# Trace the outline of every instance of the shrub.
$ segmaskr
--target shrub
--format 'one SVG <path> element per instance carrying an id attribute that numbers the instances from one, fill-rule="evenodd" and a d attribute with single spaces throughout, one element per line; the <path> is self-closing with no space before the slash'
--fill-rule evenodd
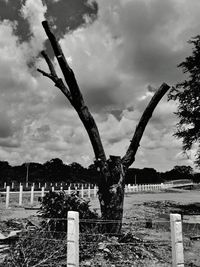
<path id="1" fill-rule="evenodd" d="M 39 213 L 44 220 L 42 222 L 42 226 L 48 230 L 52 231 L 61 232 L 59 231 L 66 232 L 67 228 L 67 215 L 68 211 L 78 211 L 79 213 L 79 218 L 82 219 L 88 220 L 89 219 L 98 219 L 98 214 L 90 209 L 89 202 L 79 197 L 75 194 L 68 195 L 63 191 L 59 191 L 61 192 L 50 192 L 45 195 L 41 202 L 41 205 Z M 80 223 L 80 231 L 84 229 L 83 228 Z"/>

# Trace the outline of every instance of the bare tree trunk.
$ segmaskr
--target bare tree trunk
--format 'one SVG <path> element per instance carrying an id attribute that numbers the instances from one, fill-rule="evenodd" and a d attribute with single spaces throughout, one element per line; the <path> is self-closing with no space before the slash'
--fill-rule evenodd
<path id="1" fill-rule="evenodd" d="M 101 211 L 102 220 L 107 221 L 102 224 L 104 232 L 111 233 L 118 233 L 121 231 L 123 214 L 124 197 L 125 177 L 125 170 L 122 164 L 121 158 L 116 156 L 111 156 L 107 161 L 103 163 L 99 161 L 96 161 L 96 166 L 102 177 L 101 181 L 99 184 L 99 189 L 98 193 Z"/>

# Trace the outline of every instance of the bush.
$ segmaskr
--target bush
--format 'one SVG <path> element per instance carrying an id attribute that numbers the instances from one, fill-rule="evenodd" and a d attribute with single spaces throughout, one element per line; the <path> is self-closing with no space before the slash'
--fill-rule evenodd
<path id="1" fill-rule="evenodd" d="M 52 231 L 61 232 L 59 231 L 66 232 L 67 230 L 67 215 L 68 211 L 75 211 L 79 212 L 79 218 L 82 219 L 88 220 L 89 219 L 98 219 L 98 214 L 90 209 L 89 205 L 89 201 L 87 201 L 79 197 L 75 194 L 68 195 L 63 191 L 59 191 L 61 192 L 50 192 L 45 195 L 41 202 L 41 205 L 39 213 L 44 220 L 42 222 L 42 227 L 46 228 L 48 230 Z M 80 231 L 84 229 L 83 228 L 80 223 Z"/>

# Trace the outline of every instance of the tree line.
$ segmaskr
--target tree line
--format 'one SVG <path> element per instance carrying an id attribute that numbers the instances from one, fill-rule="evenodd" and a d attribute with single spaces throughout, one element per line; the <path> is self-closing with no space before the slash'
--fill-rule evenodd
<path id="1" fill-rule="evenodd" d="M 100 177 L 99 173 L 93 163 L 87 168 L 83 167 L 81 164 L 74 162 L 70 164 L 65 164 L 60 158 L 55 158 L 47 161 L 43 164 L 34 162 L 24 163 L 20 165 L 16 166 L 12 166 L 6 161 L 0 161 L 0 181 L 2 185 L 5 182 L 10 182 L 14 181 L 19 182 L 25 182 L 28 177 L 28 182 L 55 182 L 78 183 L 94 183 L 98 184 Z M 168 171 L 164 172 L 159 172 L 153 168 L 145 168 L 141 169 L 137 168 L 129 168 L 126 174 L 125 179 L 125 183 L 136 184 L 147 184 L 160 183 L 172 180 L 179 179 L 192 179 L 196 182 L 200 182 L 200 173 L 194 173 L 192 167 L 188 166 L 175 166 L 174 168 Z"/>

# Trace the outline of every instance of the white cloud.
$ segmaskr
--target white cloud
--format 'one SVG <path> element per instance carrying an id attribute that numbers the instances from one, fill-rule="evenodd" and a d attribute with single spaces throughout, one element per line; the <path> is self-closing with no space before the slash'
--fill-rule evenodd
<path id="1" fill-rule="evenodd" d="M 27 51 L 28 55 L 26 56 L 33 56 L 31 57 L 37 56 L 38 53 L 42 50 L 43 50 L 44 42 L 47 38 L 42 27 L 41 28 L 41 23 L 44 19 L 45 21 L 45 16 L 44 16 L 47 10 L 47 7 L 43 4 L 41 0 L 33 0 L 35 1 L 30 0 L 26 0 L 25 4 L 22 6 L 21 13 L 25 19 L 27 19 L 29 23 L 32 35 L 31 39 L 26 45 L 28 44 Z"/>

